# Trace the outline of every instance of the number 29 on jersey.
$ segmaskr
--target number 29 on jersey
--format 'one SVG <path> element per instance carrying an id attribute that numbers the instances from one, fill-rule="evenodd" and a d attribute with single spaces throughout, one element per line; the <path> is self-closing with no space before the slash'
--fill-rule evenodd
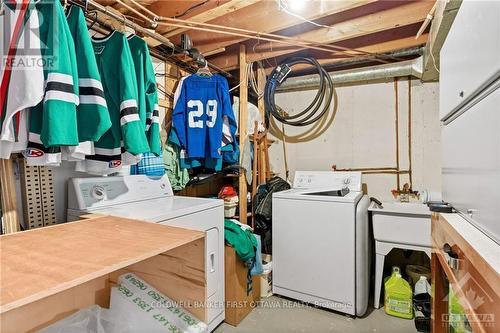
<path id="1" fill-rule="evenodd" d="M 215 126 L 217 119 L 217 100 L 207 100 L 206 105 L 204 105 L 202 101 L 198 100 L 189 100 L 187 104 L 188 108 L 188 126 L 191 128 L 203 128 L 206 123 L 207 127 L 211 128 Z M 207 115 L 207 119 L 204 122 L 203 117 L 204 113 Z"/>

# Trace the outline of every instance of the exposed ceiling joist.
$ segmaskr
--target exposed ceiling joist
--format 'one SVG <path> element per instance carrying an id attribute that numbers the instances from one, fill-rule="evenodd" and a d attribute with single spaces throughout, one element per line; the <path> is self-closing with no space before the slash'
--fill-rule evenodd
<path id="1" fill-rule="evenodd" d="M 238 65 L 238 44 L 244 43 L 248 51 L 247 61 L 265 60 L 265 66 L 272 66 L 292 54 L 315 57 L 320 63 L 330 64 L 336 68 L 342 63 L 367 64 L 377 61 L 393 61 L 397 58 L 380 58 L 382 53 L 390 55 L 394 51 L 427 44 L 424 61 L 427 70 L 426 75 L 435 75 L 431 53 L 436 59 L 452 20 L 451 16 L 461 0 L 429 0 L 309 0 L 307 5 L 295 14 L 280 8 L 277 0 L 182 0 L 174 1 L 152 0 L 97 0 L 101 4 L 114 5 L 121 13 L 138 18 L 158 16 L 160 22 L 156 32 L 168 37 L 174 44 L 179 44 L 181 33 L 194 29 L 191 24 L 210 24 L 211 26 L 196 27 L 196 31 L 191 34 L 195 47 L 213 63 L 228 70 L 236 69 Z M 424 34 L 416 39 L 415 35 L 433 5 L 437 7 L 430 31 L 423 29 Z M 237 28 L 242 31 L 250 31 L 254 34 L 236 33 L 229 33 L 225 30 L 216 30 L 217 26 Z M 182 17 L 186 24 L 175 21 L 176 27 L 168 24 L 167 18 Z M 278 42 L 265 37 L 270 33 L 283 36 Z M 289 38 L 293 43 L 280 42 L 284 38 Z M 335 51 L 340 47 L 342 52 Z"/>
<path id="2" fill-rule="evenodd" d="M 266 0 L 247 8 L 249 10 L 238 11 L 227 16 L 219 18 L 209 23 L 246 29 L 255 30 L 265 33 L 270 33 L 291 27 L 305 22 L 283 11 L 278 11 L 277 2 Z M 315 0 L 301 12 L 301 16 L 309 20 L 314 20 L 376 2 L 376 0 L 354 0 L 332 1 L 319 1 Z M 211 33 L 198 32 L 192 36 L 194 44 L 201 52 L 205 52 L 243 42 L 247 38 L 229 38 L 223 35 Z"/>
<path id="3" fill-rule="evenodd" d="M 213 20 L 217 18 L 231 13 L 249 6 L 261 1 L 263 0 L 232 0 L 230 1 L 212 9 L 211 9 L 189 18 L 189 20 L 194 22 L 205 23 Z M 189 29 L 185 29 L 172 27 L 173 28 L 168 28 L 163 32 L 162 32 L 165 37 L 171 37 L 183 33 Z"/>
<path id="4" fill-rule="evenodd" d="M 423 21 L 427 14 L 433 3 L 428 1 L 420 1 L 416 2 L 410 2 L 407 4 L 365 16 L 359 17 L 336 24 L 329 28 L 322 28 L 314 30 L 295 36 L 297 38 L 301 38 L 309 40 L 314 40 L 323 43 L 334 43 L 378 32 L 385 31 L 400 27 L 409 25 Z M 281 56 L 302 50 L 304 48 L 291 47 L 267 43 L 260 43 L 254 47 L 248 47 L 247 61 L 256 61 Z M 220 56 L 213 59 L 211 61 L 221 67 L 230 70 L 238 67 L 238 58 L 237 54 L 229 54 L 224 56 Z"/>
<path id="5" fill-rule="evenodd" d="M 188 19 L 202 13 L 215 8 L 224 4 L 232 0 L 208 0 L 210 1 L 202 0 L 156 0 L 146 7 L 153 12 L 158 16 L 171 17 L 175 17 L 179 18 Z"/>

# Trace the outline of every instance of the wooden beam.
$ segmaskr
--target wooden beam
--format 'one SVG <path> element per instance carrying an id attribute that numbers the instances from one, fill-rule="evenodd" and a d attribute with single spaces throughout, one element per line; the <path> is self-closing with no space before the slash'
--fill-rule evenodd
<path id="1" fill-rule="evenodd" d="M 209 1 L 193 9 L 184 15 L 178 16 L 194 5 L 199 4 L 203 2 L 203 0 L 184 0 L 180 1 L 176 0 L 173 1 L 157 0 L 155 1 L 151 1 L 151 4 L 147 6 L 148 10 L 154 12 L 157 16 L 170 17 L 177 17 L 185 19 L 189 19 L 199 14 L 215 8 L 228 2 L 232 0 L 225 0 Z"/>
<path id="2" fill-rule="evenodd" d="M 424 1 L 417 1 L 379 12 L 373 15 L 364 16 L 341 22 L 328 28 L 322 28 L 314 30 L 295 36 L 297 38 L 302 38 L 308 40 L 313 40 L 322 43 L 336 43 L 374 33 L 381 32 L 420 22 L 424 20 L 429 10 L 432 6 L 432 2 Z M 303 50 L 305 48 L 291 47 L 274 44 L 270 43 L 262 43 L 252 48 L 251 52 L 247 52 L 247 61 L 249 62 L 276 57 Z M 220 67 L 227 69 L 233 69 L 237 67 L 238 63 L 238 57 L 235 53 L 215 58 L 210 61 Z"/>
<path id="3" fill-rule="evenodd" d="M 208 10 L 190 18 L 189 19 L 190 21 L 202 23 L 208 22 L 217 18 L 234 12 L 254 4 L 262 0 L 232 0 L 215 8 Z M 171 27 L 166 29 L 164 36 L 168 38 L 182 33 L 188 30 L 183 28 L 175 28 Z"/>
<path id="4" fill-rule="evenodd" d="M 240 154 L 239 161 L 241 166 L 243 159 L 243 154 L 247 136 L 247 113 L 248 91 L 248 87 L 246 51 L 246 48 L 244 44 L 240 45 L 239 58 L 239 64 L 240 68 L 239 73 L 240 85 L 239 89 L 240 93 L 239 102 L 239 122 L 238 126 L 239 130 L 239 136 Z M 246 172 L 240 171 L 239 178 L 239 209 L 240 223 L 247 224 L 247 185 Z"/>
<path id="5" fill-rule="evenodd" d="M 223 47 L 221 48 L 207 52 L 206 51 L 203 55 L 206 57 L 221 53 L 225 52 L 227 48 Z"/>
<path id="6" fill-rule="evenodd" d="M 15 184 L 13 164 L 12 159 L 0 159 L 0 188 L 1 208 L 3 216 L 2 218 L 3 222 L 3 233 L 12 233 L 20 231 L 19 217 L 17 211 L 17 200 Z"/>
<path id="7" fill-rule="evenodd" d="M 262 1 L 244 10 L 235 12 L 230 15 L 214 20 L 210 23 L 250 30 L 257 30 L 263 33 L 270 33 L 288 28 L 305 22 L 304 21 L 283 11 L 278 11 L 278 6 L 276 1 Z M 312 0 L 308 5 L 300 14 L 300 15 L 309 20 L 314 20 L 359 7 L 376 2 L 375 0 L 357 0 L 329 1 Z M 248 39 L 243 37 L 230 37 L 230 36 L 199 31 L 192 35 L 193 41 L 198 49 L 203 53 L 216 49 L 243 42 Z"/>
<path id="8" fill-rule="evenodd" d="M 448 1 L 438 0 L 428 39 L 424 53 L 424 71 L 422 79 L 424 81 L 433 81 L 439 79 L 439 74 L 437 69 L 439 68 L 439 59 L 440 51 L 442 47 L 461 4 L 463 0 L 454 0 Z"/>

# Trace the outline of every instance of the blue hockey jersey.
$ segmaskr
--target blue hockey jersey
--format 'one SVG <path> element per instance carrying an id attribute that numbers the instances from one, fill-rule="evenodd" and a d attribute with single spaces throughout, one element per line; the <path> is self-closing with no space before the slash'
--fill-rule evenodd
<path id="1" fill-rule="evenodd" d="M 223 77 L 217 74 L 207 77 L 194 74 L 184 79 L 179 97 L 175 105 L 172 116 L 173 126 L 178 136 L 181 147 L 187 151 L 187 157 L 194 158 L 201 158 L 206 157 L 217 158 L 221 157 L 222 130 L 224 117 L 228 119 L 231 135 L 234 137 L 237 127 L 230 99 L 227 80 Z"/>

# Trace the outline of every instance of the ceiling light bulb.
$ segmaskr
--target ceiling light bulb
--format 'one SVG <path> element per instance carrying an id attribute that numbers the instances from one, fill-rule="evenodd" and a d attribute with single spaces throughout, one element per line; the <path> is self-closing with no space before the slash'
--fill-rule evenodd
<path id="1" fill-rule="evenodd" d="M 298 11 L 302 10 L 305 6 L 306 5 L 306 1 L 304 0 L 289 0 L 287 1 L 290 7 L 293 11 Z"/>

